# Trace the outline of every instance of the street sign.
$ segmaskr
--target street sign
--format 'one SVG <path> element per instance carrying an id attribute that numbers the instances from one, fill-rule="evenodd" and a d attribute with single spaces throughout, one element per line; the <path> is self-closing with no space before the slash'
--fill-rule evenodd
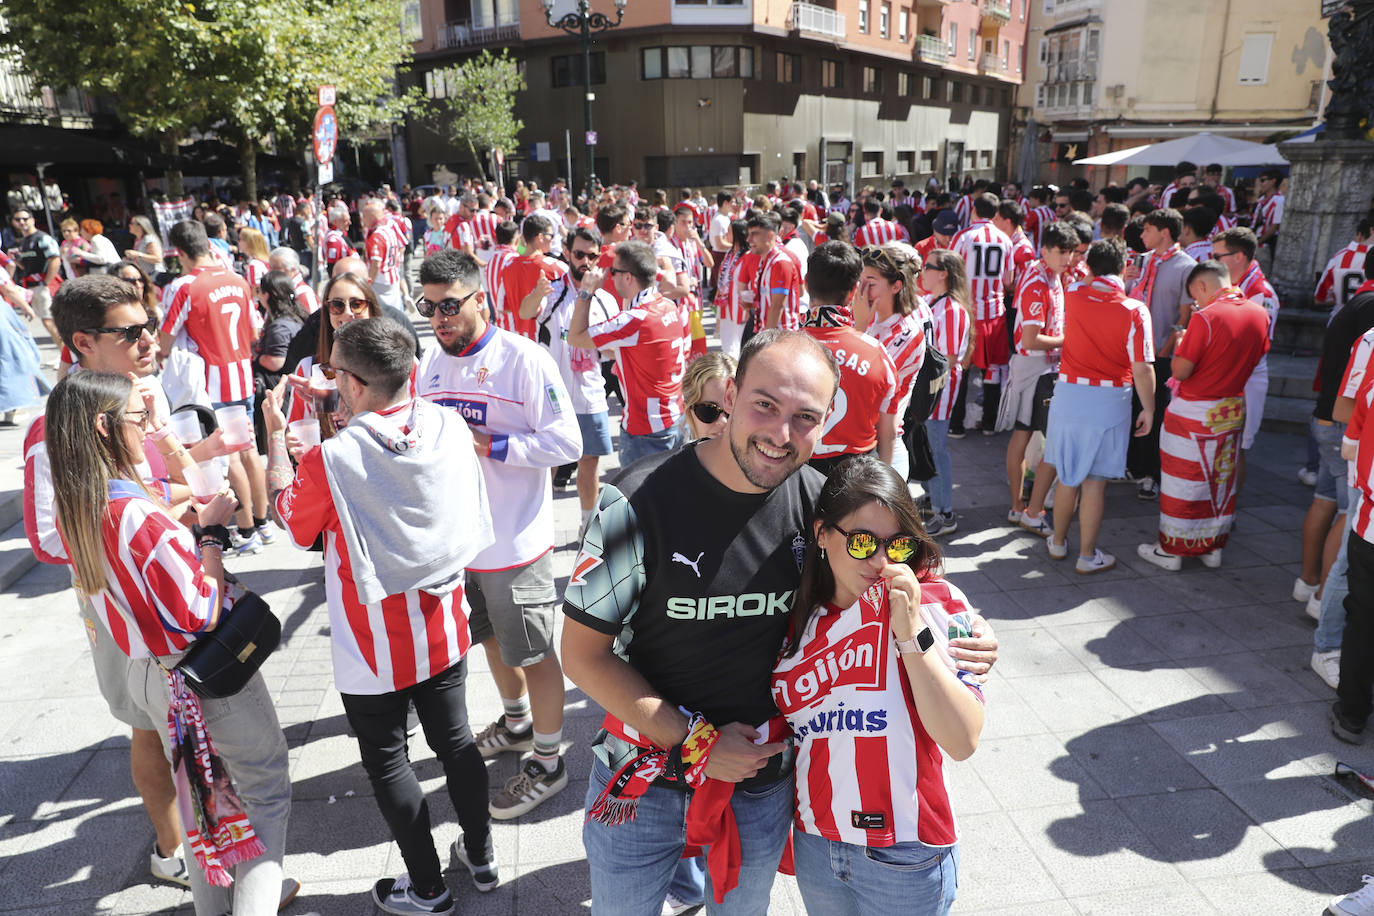
<path id="1" fill-rule="evenodd" d="M 334 169 L 332 161 L 319 164 L 318 169 L 318 185 L 323 186 L 331 183 L 334 179 Z"/>
<path id="2" fill-rule="evenodd" d="M 591 130 L 585 132 L 585 143 L 588 145 L 596 145 L 598 141 L 597 131 Z"/>
<path id="3" fill-rule="evenodd" d="M 323 106 L 318 109 L 314 121 L 312 133 L 313 147 L 313 153 L 317 163 L 324 164 L 331 161 L 337 145 L 338 135 L 337 120 L 332 106 Z"/>
<path id="4" fill-rule="evenodd" d="M 1348 0 L 1321 0 L 1321 19 L 1330 18 L 1348 4 Z"/>
<path id="5" fill-rule="evenodd" d="M 317 105 L 320 107 L 326 107 L 333 106 L 336 101 L 336 87 L 329 85 L 323 85 L 317 88 Z"/>
<path id="6" fill-rule="evenodd" d="M 501 149 L 497 149 L 495 152 L 496 163 L 498 168 L 502 168 L 504 165 L 504 154 Z"/>
<path id="7" fill-rule="evenodd" d="M 533 161 L 550 161 L 551 157 L 550 150 L 550 144 L 547 142 L 538 142 L 530 145 L 529 150 L 530 155 L 529 158 Z"/>

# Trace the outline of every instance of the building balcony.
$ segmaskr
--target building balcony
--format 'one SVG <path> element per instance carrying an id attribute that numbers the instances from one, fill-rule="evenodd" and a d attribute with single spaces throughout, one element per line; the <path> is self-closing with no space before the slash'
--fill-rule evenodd
<path id="1" fill-rule="evenodd" d="M 923 15 L 930 16 L 940 16 L 943 8 L 951 4 L 954 0 L 915 0 L 915 6 L 918 17 Z"/>
<path id="2" fill-rule="evenodd" d="M 1054 16 L 1058 19 L 1069 19 L 1099 13 L 1102 5 L 1102 0 L 1058 0 L 1054 10 Z"/>
<path id="3" fill-rule="evenodd" d="M 474 26 L 470 19 L 445 23 L 438 31 L 435 45 L 437 49 L 457 49 L 509 43 L 520 39 L 520 26 L 518 22 L 486 26 Z"/>
<path id="4" fill-rule="evenodd" d="M 1011 16 L 1011 7 L 1010 0 L 983 0 L 982 16 L 985 26 L 990 22 L 999 28 L 1009 23 Z"/>
<path id="5" fill-rule="evenodd" d="M 980 71 L 986 74 L 993 75 L 1005 75 L 1007 68 L 1006 64 L 1002 57 L 998 54 L 993 52 L 984 52 L 980 58 L 979 67 Z"/>
<path id="6" fill-rule="evenodd" d="M 843 40 L 846 36 L 845 17 L 832 9 L 815 4 L 798 0 L 791 5 L 790 21 L 791 28 L 804 36 L 822 37 L 826 39 Z"/>
<path id="7" fill-rule="evenodd" d="M 939 36 L 923 34 L 916 36 L 915 51 L 915 59 L 924 62 L 942 65 L 948 61 L 949 55 L 949 47 L 945 40 Z"/>

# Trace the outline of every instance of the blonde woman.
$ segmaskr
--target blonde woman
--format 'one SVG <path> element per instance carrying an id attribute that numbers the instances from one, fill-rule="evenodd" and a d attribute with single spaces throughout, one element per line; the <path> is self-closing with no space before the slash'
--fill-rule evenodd
<path id="1" fill-rule="evenodd" d="M 706 438 L 717 438 L 724 432 L 729 416 L 724 410 L 726 381 L 734 377 L 737 363 L 734 358 L 719 352 L 710 352 L 691 362 L 683 377 L 682 389 L 691 441 Z"/>
<path id="2" fill-rule="evenodd" d="M 238 249 L 246 258 L 242 274 L 252 289 L 257 290 L 261 287 L 262 280 L 269 270 L 270 250 L 266 238 L 260 230 L 248 226 L 239 230 Z"/>

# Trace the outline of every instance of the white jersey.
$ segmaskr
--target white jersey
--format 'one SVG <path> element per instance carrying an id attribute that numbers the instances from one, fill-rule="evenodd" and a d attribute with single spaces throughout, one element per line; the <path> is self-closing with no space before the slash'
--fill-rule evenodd
<path id="1" fill-rule="evenodd" d="M 493 572 L 530 564 L 554 548 L 554 528 L 550 468 L 576 461 L 581 455 L 581 437 L 568 392 L 550 354 L 537 343 L 490 325 L 486 333 L 458 356 L 449 356 L 437 343 L 426 350 L 416 371 L 416 393 L 429 401 L 457 410 L 474 430 L 491 435 L 490 453 L 479 457 L 487 489 L 496 541 L 474 559 L 469 568 L 476 572 Z"/>
<path id="2" fill-rule="evenodd" d="M 571 399 L 573 411 L 577 414 L 606 413 L 608 409 L 605 392 L 605 384 L 597 351 L 570 346 L 567 339 L 572 316 L 577 300 L 577 286 L 570 274 L 565 274 L 552 288 L 541 304 L 537 321 L 549 334 L 549 351 L 557 365 Z M 614 296 L 599 288 L 589 304 L 589 326 L 595 326 L 608 320 L 620 311 Z"/>

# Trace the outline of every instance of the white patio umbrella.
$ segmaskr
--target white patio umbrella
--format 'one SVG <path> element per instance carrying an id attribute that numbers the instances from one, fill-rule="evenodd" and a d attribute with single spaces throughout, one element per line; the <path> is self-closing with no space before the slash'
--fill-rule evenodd
<path id="1" fill-rule="evenodd" d="M 1078 165 L 1111 165 L 1172 166 L 1184 160 L 1203 165 L 1214 163 L 1236 166 L 1283 165 L 1287 162 L 1273 146 L 1247 141 L 1203 131 L 1193 135 L 1111 152 L 1073 161 Z"/>

